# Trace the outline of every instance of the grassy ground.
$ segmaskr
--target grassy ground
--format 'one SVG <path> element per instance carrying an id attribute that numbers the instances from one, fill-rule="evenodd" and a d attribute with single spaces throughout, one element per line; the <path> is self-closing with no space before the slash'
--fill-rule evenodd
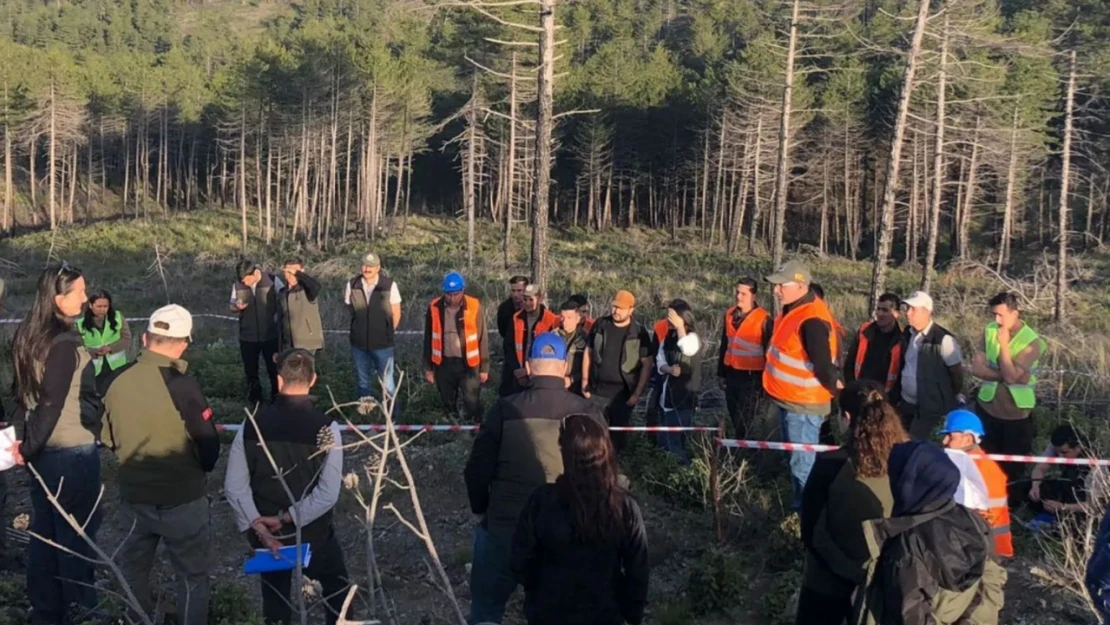
<path id="1" fill-rule="evenodd" d="M 723 546 L 717 547 L 707 502 L 708 464 L 703 460 L 684 470 L 640 441 L 623 461 L 648 519 L 653 565 L 650 623 L 783 623 L 801 572 L 797 527 L 783 511 L 788 488 L 780 455 L 749 455 L 731 466 Z M 239 248 L 237 215 L 210 212 L 177 216 L 172 221 L 110 222 L 58 233 L 38 232 L 0 243 L 0 275 L 7 280 L 6 317 L 19 317 L 28 308 L 35 278 L 49 258 L 63 259 L 85 270 L 91 286 L 109 288 L 125 316 L 142 316 L 171 300 L 197 313 L 224 314 Z M 551 246 L 551 302 L 556 304 L 571 293 L 588 292 L 599 316 L 613 291 L 626 287 L 638 295 L 641 320 L 652 321 L 669 298 L 684 297 L 699 314 L 701 333 L 715 343 L 736 277 L 766 275 L 770 260 L 760 256 L 734 256 L 699 244 L 696 232 L 681 232 L 676 241 L 661 233 L 637 229 L 600 234 L 572 229 L 558 232 Z M 274 269 L 292 252 L 306 257 L 309 271 L 323 282 L 322 309 L 325 327 L 334 330 L 320 359 L 321 396 L 349 402 L 355 395 L 341 304 L 343 281 L 357 272 L 360 255 L 372 250 L 380 254 L 406 299 L 401 330 L 420 330 L 427 302 L 436 295 L 442 275 L 465 264 L 465 227 L 457 221 L 416 217 L 387 241 L 345 241 L 328 250 L 298 249 L 290 240 L 251 250 L 251 257 Z M 1106 397 L 1110 342 L 1104 332 L 1110 325 L 1110 296 L 1093 281 L 1075 295 L 1072 310 L 1078 327 L 1054 328 L 1039 314 L 1052 308 L 1044 294 L 1033 294 L 1030 321 L 1049 337 L 1053 350 L 1047 368 L 1079 372 L 1047 377 L 1041 394 L 1083 402 Z M 435 541 L 457 592 L 466 606 L 471 521 L 460 476 L 470 437 L 426 436 L 410 447 L 416 480 Z M 401 526 L 388 518 L 377 537 L 389 588 L 405 623 L 443 622 L 451 613 L 424 566 L 422 546 Z M 243 419 L 245 393 L 234 322 L 198 319 L 197 339 L 187 356 L 221 423 Z M 221 466 L 212 481 L 218 594 L 213 621 L 233 625 L 247 623 L 258 589 L 236 573 L 247 547 L 232 530 L 230 510 L 220 498 Z M 941 321 L 971 346 L 985 321 L 985 300 L 1003 286 L 984 271 L 967 268 L 940 275 L 934 292 Z M 467 273 L 469 291 L 484 300 L 490 318 L 511 273 L 526 273 L 528 232 L 520 231 L 511 268 L 502 267 L 499 232 L 482 226 L 475 268 Z M 809 259 L 843 325 L 853 327 L 865 318 L 869 265 L 840 259 Z M 399 338 L 399 363 L 407 378 L 402 391 L 406 422 L 443 422 L 433 389 L 421 382 L 418 335 Z M 346 493 L 340 502 L 340 529 L 356 578 L 365 572 L 358 506 Z M 1037 415 L 1044 431 L 1060 419 L 1077 419 L 1104 433 L 1089 420 L 1097 414 L 1097 404 L 1046 405 Z M 1013 564 L 1010 595 L 1021 598 L 1034 586 L 1023 574 L 1038 558 L 1035 550 Z M 1054 616 L 1052 610 L 1016 600 L 1004 623 L 1035 623 L 1037 615 Z M 18 585 L 0 578 L 0 625 L 19 608 Z M 915 288 L 917 269 L 893 270 L 890 287 L 903 294 Z M 715 424 L 722 401 L 708 389 L 699 420 Z M 10 384 L 9 341 L 0 341 L 0 384 Z M 373 457 L 363 450 L 348 456 L 347 469 L 356 471 Z M 102 539 L 109 542 L 120 537 L 109 522 Z M 113 494 L 109 467 L 107 511 L 111 517 Z M 26 512 L 25 496 L 16 495 L 16 512 Z M 1102 261 L 1091 256 L 1083 262 L 1096 269 Z M 484 391 L 492 400 L 496 379 Z"/>

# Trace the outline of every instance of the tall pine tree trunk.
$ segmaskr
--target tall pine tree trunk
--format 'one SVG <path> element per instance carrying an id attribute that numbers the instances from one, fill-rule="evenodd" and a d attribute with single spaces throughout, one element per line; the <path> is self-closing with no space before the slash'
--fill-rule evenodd
<path id="1" fill-rule="evenodd" d="M 539 46 L 539 63 L 537 85 L 538 95 L 536 125 L 535 185 L 532 198 L 533 222 L 532 245 L 532 268 L 533 280 L 542 291 L 546 291 L 546 276 L 548 211 L 552 161 L 553 89 L 555 54 L 555 0 L 541 0 L 540 20 L 542 31 Z"/>
<path id="2" fill-rule="evenodd" d="M 794 0 L 793 4 L 787 53 L 779 135 L 776 171 L 772 251 L 772 265 L 777 268 L 782 262 L 784 251 L 784 235 L 788 190 L 790 131 L 795 55 L 797 43 L 800 0 Z"/>
<path id="3" fill-rule="evenodd" d="M 921 290 L 929 291 L 934 272 L 939 234 L 939 223 L 943 192 L 943 185 L 946 169 L 944 160 L 946 115 L 947 62 L 949 39 L 949 19 L 946 14 L 943 28 L 936 108 L 936 131 L 933 170 L 933 184 L 929 220 L 927 230 L 926 256 L 922 271 Z"/>
<path id="4" fill-rule="evenodd" d="M 1076 51 L 1072 50 L 1069 56 L 1069 75 L 1066 96 L 1066 111 L 1063 141 L 1058 220 L 1058 228 L 1057 273 L 1054 312 L 1054 317 L 1057 322 L 1062 324 L 1067 322 L 1066 297 L 1068 287 L 1067 280 L 1067 254 L 1069 227 L 1068 211 L 1069 205 L 1069 192 L 1074 106 L 1076 83 Z"/>

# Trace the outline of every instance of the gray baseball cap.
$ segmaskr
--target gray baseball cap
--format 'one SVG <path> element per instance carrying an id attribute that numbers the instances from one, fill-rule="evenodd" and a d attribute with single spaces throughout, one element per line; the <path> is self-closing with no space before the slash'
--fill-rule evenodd
<path id="1" fill-rule="evenodd" d="M 812 275 L 809 269 L 803 262 L 796 260 L 786 261 L 776 272 L 766 277 L 766 281 L 773 284 L 782 284 L 794 282 L 809 285 L 812 281 Z"/>
<path id="2" fill-rule="evenodd" d="M 381 264 L 380 257 L 373 253 L 367 253 L 362 259 L 362 266 L 367 267 L 380 267 Z"/>

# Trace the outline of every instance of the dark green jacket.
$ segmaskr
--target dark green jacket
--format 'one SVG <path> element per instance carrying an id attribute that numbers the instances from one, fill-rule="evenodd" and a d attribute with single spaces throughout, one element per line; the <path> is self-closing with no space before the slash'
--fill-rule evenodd
<path id="1" fill-rule="evenodd" d="M 291 288 L 286 285 L 278 295 L 282 318 L 281 349 L 299 348 L 314 351 L 323 349 L 325 341 L 317 296 L 320 283 L 300 271 L 298 275 L 299 284 Z"/>
<path id="2" fill-rule="evenodd" d="M 245 342 L 264 342 L 278 340 L 280 307 L 272 274 L 263 272 L 260 280 L 253 290 L 240 281 L 235 284 L 236 299 L 248 306 L 239 312 L 239 339 Z"/>
<path id="3" fill-rule="evenodd" d="M 624 339 L 624 347 L 622 351 L 622 360 L 619 364 L 621 376 L 628 391 L 634 391 L 638 384 L 638 379 L 643 365 L 641 359 L 650 357 L 651 340 L 647 331 L 633 318 Z M 590 364 L 590 373 L 589 380 L 592 386 L 597 386 L 599 368 L 611 364 L 602 362 L 606 332 L 615 327 L 611 315 L 597 320 L 589 336 Z"/>
<path id="4" fill-rule="evenodd" d="M 945 416 L 957 406 L 957 396 L 962 385 L 962 374 L 954 373 L 944 361 L 941 348 L 944 337 L 949 336 L 955 337 L 946 329 L 934 322 L 927 334 L 923 337 L 918 356 L 916 376 L 917 380 L 917 409 L 919 414 L 931 416 Z M 904 370 L 906 357 L 912 337 L 911 331 L 908 327 L 905 332 L 905 339 L 899 371 Z M 900 397 L 901 380 L 891 396 Z"/>

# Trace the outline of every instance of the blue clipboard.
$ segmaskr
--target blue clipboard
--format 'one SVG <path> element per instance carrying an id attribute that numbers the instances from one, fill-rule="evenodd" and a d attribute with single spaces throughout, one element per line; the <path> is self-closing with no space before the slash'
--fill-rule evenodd
<path id="1" fill-rule="evenodd" d="M 297 545 L 280 547 L 277 557 L 268 549 L 256 549 L 254 555 L 244 563 L 244 574 L 248 575 L 295 569 L 298 555 Z M 301 546 L 301 564 L 302 568 L 308 567 L 311 560 L 311 545 L 304 542 Z"/>

